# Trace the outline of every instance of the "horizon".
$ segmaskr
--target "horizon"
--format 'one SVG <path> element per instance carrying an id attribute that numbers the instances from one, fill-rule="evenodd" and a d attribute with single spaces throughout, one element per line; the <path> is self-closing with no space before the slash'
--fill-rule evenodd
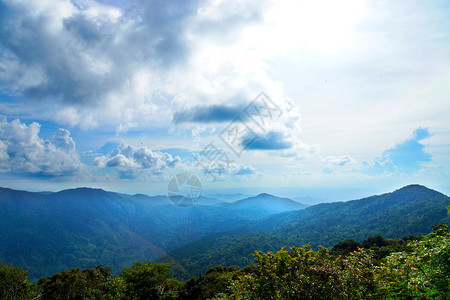
<path id="1" fill-rule="evenodd" d="M 202 193 L 198 196 L 215 199 L 225 202 L 231 203 L 249 198 L 252 198 L 264 195 L 274 196 L 278 198 L 286 198 L 305 205 L 311 206 L 323 203 L 345 202 L 357 200 L 361 200 L 368 197 L 377 196 L 393 193 L 408 187 L 415 186 L 423 187 L 427 189 L 435 191 L 447 196 L 445 192 L 431 188 L 420 184 L 413 183 L 391 190 L 378 193 L 362 195 L 354 198 L 344 199 L 329 199 L 307 196 L 289 196 L 273 193 L 263 192 L 251 194 L 235 193 L 232 194 L 228 193 Z M 137 195 L 142 195 L 150 197 L 162 196 L 170 198 L 171 196 L 166 193 L 157 194 L 139 193 L 126 193 L 100 188 L 82 186 L 71 188 L 56 190 L 38 190 L 16 189 L 8 187 L 0 187 L 1 188 L 12 189 L 12 190 L 36 193 L 56 193 L 69 190 L 84 189 L 100 190 L 105 192 L 109 192 L 134 196 Z M 301 199 L 308 200 L 302 203 Z M 242 197 L 234 197 L 239 194 Z M 232 199 L 227 198 L 233 195 Z M 181 192 L 179 195 L 184 196 Z"/>
<path id="2" fill-rule="evenodd" d="M 447 83 L 450 76 L 450 7 L 444 0 L 428 3 L 413 0 L 407 4 L 350 1 L 343 3 L 323 0 L 319 3 L 288 1 L 239 2 L 227 1 L 180 1 L 168 2 L 146 1 L 33 1 L 0 1 L 1 16 L 0 29 L 0 186 L 38 191 L 53 191 L 84 186 L 122 193 L 167 194 L 168 183 L 178 174 L 189 173 L 199 178 L 204 194 L 257 194 L 266 192 L 284 197 L 311 197 L 331 201 L 345 201 L 383 193 L 415 182 L 450 195 L 450 88 Z"/>

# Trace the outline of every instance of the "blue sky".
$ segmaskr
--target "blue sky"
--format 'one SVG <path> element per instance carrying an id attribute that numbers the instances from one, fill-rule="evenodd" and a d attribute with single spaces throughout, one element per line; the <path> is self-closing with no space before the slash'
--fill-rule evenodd
<path id="1" fill-rule="evenodd" d="M 450 9 L 446 1 L 313 1 L 185 1 L 1 0 L 0 6 L 0 186 L 31 190 L 53 190 L 81 186 L 99 187 L 115 191 L 131 193 L 164 194 L 170 178 L 180 172 L 194 173 L 201 179 L 205 193 L 251 193 L 270 192 L 285 196 L 313 196 L 331 200 L 341 200 L 389 191 L 411 183 L 419 183 L 449 194 L 450 150 Z"/>

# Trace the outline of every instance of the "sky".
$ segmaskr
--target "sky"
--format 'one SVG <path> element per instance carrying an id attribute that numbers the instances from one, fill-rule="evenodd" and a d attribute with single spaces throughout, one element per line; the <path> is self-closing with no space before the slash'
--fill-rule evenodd
<path id="1" fill-rule="evenodd" d="M 0 0 L 0 186 L 35 191 L 51 191 L 84 186 L 129 193 L 164 194 L 171 178 L 180 173 L 194 174 L 200 179 L 204 193 L 253 193 L 268 192 L 291 197 L 311 196 L 329 200 L 345 200 L 393 190 L 416 182 L 450 195 L 450 5 L 445 1 L 242 1 L 232 0 L 216 1 Z"/>

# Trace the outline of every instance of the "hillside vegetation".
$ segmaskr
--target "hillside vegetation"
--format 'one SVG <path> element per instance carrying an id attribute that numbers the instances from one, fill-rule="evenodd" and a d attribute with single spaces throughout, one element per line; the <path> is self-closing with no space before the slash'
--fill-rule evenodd
<path id="1" fill-rule="evenodd" d="M 204 273 L 185 282 L 170 278 L 170 264 L 137 261 L 130 267 L 124 268 L 118 276 L 111 275 L 111 268 L 104 266 L 83 270 L 77 268 L 57 273 L 50 277 L 42 278 L 35 285 L 28 280 L 26 271 L 10 265 L 0 265 L 0 299 L 7 299 L 252 299 L 450 299 L 450 233 L 447 224 L 435 225 L 431 234 L 421 237 L 407 238 L 400 240 L 387 240 L 378 235 L 363 242 L 369 247 L 352 249 L 357 242 L 348 240 L 338 243 L 331 251 L 321 246 L 316 252 L 308 245 L 301 247 L 283 248 L 275 253 L 255 252 L 253 264 L 245 268 L 216 266 Z"/>

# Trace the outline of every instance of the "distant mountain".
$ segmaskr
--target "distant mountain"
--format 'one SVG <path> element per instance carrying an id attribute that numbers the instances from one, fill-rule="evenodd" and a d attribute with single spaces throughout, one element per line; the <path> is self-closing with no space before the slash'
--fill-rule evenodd
<path id="1" fill-rule="evenodd" d="M 206 196 L 209 197 L 217 199 L 228 202 L 233 202 L 239 200 L 241 200 L 252 196 L 250 195 L 249 195 L 241 193 L 227 194 L 222 194 L 219 193 L 215 194 L 210 194 Z"/>
<path id="2" fill-rule="evenodd" d="M 370 236 L 381 235 L 386 238 L 397 238 L 409 235 L 420 235 L 428 233 L 434 224 L 449 222 L 450 218 L 447 214 L 446 206 L 450 205 L 450 197 L 420 185 L 410 185 L 390 193 L 351 201 L 320 204 L 309 207 L 302 210 L 282 213 L 270 216 L 262 220 L 258 220 L 232 230 L 208 236 L 171 251 L 167 256 L 160 258 L 160 261 L 168 261 L 175 262 L 179 266 L 174 270 L 179 277 L 185 279 L 204 272 L 210 267 L 218 264 L 218 260 L 223 265 L 235 265 L 244 266 L 252 260 L 250 254 L 255 250 L 275 251 L 284 246 L 311 244 L 314 248 L 320 245 L 329 247 L 340 241 L 351 238 L 355 238 L 361 241 Z"/>
<path id="3" fill-rule="evenodd" d="M 255 210 L 259 210 L 262 213 L 266 212 L 270 212 L 270 214 L 303 209 L 307 207 L 307 205 L 302 204 L 287 198 L 281 198 L 267 193 L 263 193 L 256 196 L 247 198 L 237 201 L 233 203 L 233 207 L 251 213 L 255 213 Z"/>
<path id="4" fill-rule="evenodd" d="M 201 197 L 195 206 L 187 207 L 179 207 L 172 204 L 166 196 L 149 196 L 141 194 L 131 195 L 109 192 L 99 189 L 83 188 L 71 189 L 53 193 L 36 193 L 0 188 L 0 262 L 10 262 L 18 266 L 29 268 L 31 279 L 50 275 L 55 272 L 73 267 L 88 268 L 100 263 L 113 267 L 115 271 L 128 266 L 135 260 L 152 259 L 159 257 L 167 251 L 213 233 L 234 229 L 277 212 L 286 210 L 286 200 L 273 199 L 272 212 L 265 201 L 253 203 L 251 208 L 245 205 L 233 205 L 213 198 Z"/>
<path id="5" fill-rule="evenodd" d="M 387 238 L 396 237 L 412 234 L 419 235 L 427 234 L 435 223 L 449 222 L 450 218 L 446 213 L 446 208 L 450 203 L 450 197 L 421 185 L 409 185 L 393 192 L 351 201 L 319 204 L 308 208 L 301 212 L 292 212 L 271 216 L 264 220 L 249 225 L 245 230 L 250 231 L 264 230 L 291 236 L 304 243 L 309 243 L 313 246 L 330 246 L 337 242 L 345 239 L 343 234 L 348 234 L 347 230 L 354 232 L 353 237 L 363 240 L 368 236 L 381 234 Z M 322 237 L 317 239 L 317 232 Z"/>
<path id="6" fill-rule="evenodd" d="M 170 199 L 166 196 L 158 195 L 154 196 L 150 196 L 142 194 L 136 194 L 132 196 L 127 195 L 125 196 L 131 197 L 134 199 L 139 199 L 144 201 L 148 201 L 149 206 L 150 205 L 156 206 L 167 205 L 171 205 L 173 204 Z M 209 197 L 200 196 L 197 200 L 196 205 L 204 205 L 209 206 L 225 204 L 227 202 L 225 202 L 221 200 Z"/>
<path id="7" fill-rule="evenodd" d="M 322 203 L 330 202 L 329 200 L 312 197 L 306 196 L 295 196 L 297 197 L 292 197 L 291 199 L 298 202 L 309 206 Z"/>
<path id="8" fill-rule="evenodd" d="M 196 205 L 209 205 L 207 206 L 221 205 L 226 204 L 226 202 L 212 197 L 208 197 L 202 196 L 201 195 L 195 204 Z"/>

